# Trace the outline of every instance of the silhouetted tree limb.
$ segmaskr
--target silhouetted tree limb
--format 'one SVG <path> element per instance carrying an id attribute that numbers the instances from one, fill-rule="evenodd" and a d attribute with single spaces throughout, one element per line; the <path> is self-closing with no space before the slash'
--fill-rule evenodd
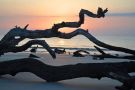
<path id="1" fill-rule="evenodd" d="M 61 28 L 66 27 L 73 28 L 77 28 L 81 26 L 83 23 L 84 25 L 84 19 L 85 15 L 86 15 L 93 18 L 98 18 L 105 17 L 105 13 L 108 11 L 107 8 L 104 10 L 103 9 L 99 7 L 97 11 L 97 14 L 94 14 L 93 12 L 83 9 L 80 10 L 79 15 L 79 21 L 77 22 L 65 22 L 63 21 L 62 23 L 54 24 L 55 25 L 51 27 L 53 28 L 51 28 L 54 33 L 58 33 L 58 30 Z"/>
<path id="2" fill-rule="evenodd" d="M 100 79 L 104 77 L 106 77 L 117 80 L 123 83 L 124 86 L 131 89 L 131 88 L 135 89 L 134 87 L 135 83 L 135 79 L 134 76 L 131 76 L 127 73 L 130 73 L 135 72 L 135 62 L 129 62 L 105 63 L 90 63 L 70 65 L 56 66 L 54 66 L 48 65 L 38 60 L 30 58 L 25 58 L 23 59 L 19 59 L 8 61 L 0 62 L 0 75 L 10 74 L 10 75 L 14 76 L 18 73 L 23 72 L 30 72 L 47 81 L 48 82 L 56 82 L 58 81 L 70 79 L 84 77 L 95 78 Z"/>
<path id="3" fill-rule="evenodd" d="M 0 43 L 0 52 L 2 53 L 6 53 L 4 52 L 3 52 L 5 48 L 10 47 L 17 47 L 15 46 L 19 44 L 18 43 L 26 38 L 32 39 L 39 38 L 46 38 L 57 37 L 66 39 L 70 39 L 75 36 L 80 35 L 82 35 L 86 37 L 91 41 L 97 45 L 101 47 L 102 47 L 112 50 L 119 51 L 127 53 L 134 55 L 135 55 L 135 51 L 133 50 L 128 49 L 126 48 L 113 46 L 100 41 L 93 36 L 87 31 L 83 29 L 77 29 L 74 31 L 70 33 L 63 33 L 58 31 L 58 29 L 65 27 L 80 27 L 81 23 L 82 25 L 84 21 L 84 16 L 85 14 L 89 16 L 89 17 L 96 18 L 104 17 L 106 12 L 108 11 L 107 9 L 103 10 L 100 8 L 98 8 L 97 14 L 95 14 L 87 10 L 82 9 L 79 14 L 80 20 L 77 22 L 64 22 L 56 24 L 49 29 L 43 30 L 34 30 L 36 31 L 27 30 L 28 25 L 26 25 L 23 29 L 19 27 L 17 27 L 17 26 L 9 31 L 2 39 Z M 15 37 L 16 37 L 18 36 L 20 37 L 16 39 Z M 16 51 L 17 53 L 17 50 Z"/>
<path id="4" fill-rule="evenodd" d="M 134 89 L 135 89 L 135 76 L 130 76 L 129 73 L 135 72 L 135 62 L 106 63 L 93 63 L 81 64 L 71 65 L 57 66 L 53 66 L 42 63 L 42 62 L 35 59 L 29 58 L 24 58 L 26 59 L 21 59 L 8 61 L 0 62 L 0 75 L 2 75 L 9 74 L 13 76 L 20 72 L 30 72 L 47 81 L 48 82 L 53 82 L 70 79 L 81 77 L 85 77 L 96 78 L 101 79 L 99 78 L 106 77 L 114 79 L 115 79 L 123 83 L 122 87 L 117 87 L 118 89 L 123 90 L 123 87 L 126 87 L 127 90 Z M 9 31 L 2 39 L 0 42 L 0 54 L 2 54 L 8 52 L 20 52 L 25 50 L 33 45 L 37 44 L 43 46 L 52 56 L 54 58 L 56 57 L 54 52 L 46 42 L 42 40 L 32 40 L 21 46 L 18 46 L 18 43 L 27 38 L 31 39 L 40 38 L 46 38 L 57 37 L 65 39 L 70 39 L 75 36 L 80 35 L 87 37 L 87 38 L 98 46 L 106 48 L 112 50 L 124 52 L 133 55 L 130 58 L 135 57 L 135 50 L 133 50 L 121 47 L 114 46 L 104 43 L 97 39 L 86 30 L 80 28 L 75 30 L 75 31 L 68 33 L 64 33 L 57 31 L 61 28 L 67 27 L 72 28 L 77 28 L 81 26 L 84 22 L 84 16 L 86 15 L 93 18 L 99 18 L 104 17 L 106 12 L 108 11 L 107 9 L 103 10 L 102 8 L 98 8 L 97 13 L 98 14 L 95 14 L 90 11 L 83 9 L 80 11 L 79 16 L 79 21 L 77 22 L 63 22 L 56 24 L 49 29 L 43 30 L 37 30 L 33 31 L 31 30 L 27 30 L 28 25 L 27 25 L 23 28 L 17 27 L 17 26 Z M 96 49 L 101 52 L 103 53 L 101 54 L 107 55 L 99 49 Z M 128 55 L 126 58 L 129 58 Z"/>
<path id="5" fill-rule="evenodd" d="M 98 47 L 96 46 L 94 46 L 98 52 L 99 51 L 102 55 L 106 55 L 106 53 Z"/>
<path id="6" fill-rule="evenodd" d="M 135 60 L 135 55 L 131 55 L 119 56 L 118 54 L 114 55 L 108 54 L 103 51 L 103 50 L 96 46 L 93 47 L 95 47 L 97 51 L 101 53 L 101 55 L 92 55 L 94 59 L 100 58 L 98 59 L 103 60 L 105 59 L 103 58 L 109 58 L 122 59 L 126 59 Z"/>
<path id="7" fill-rule="evenodd" d="M 4 48 L 2 52 L 12 52 L 16 53 L 17 52 L 21 52 L 26 50 L 32 46 L 33 45 L 40 45 L 44 48 L 50 53 L 53 58 L 57 58 L 56 57 L 55 53 L 45 41 L 46 40 L 31 40 L 29 41 L 25 44 L 21 46 L 14 46 L 16 47 L 10 46 L 5 48 L 5 50 Z"/>
<path id="8" fill-rule="evenodd" d="M 90 53 L 84 50 L 78 50 L 74 52 L 73 51 L 73 56 L 76 57 L 84 57 L 84 55 L 80 53 L 82 52 L 86 54 L 90 54 Z"/>
<path id="9" fill-rule="evenodd" d="M 113 46 L 105 43 L 95 38 L 95 37 L 85 30 L 80 28 L 81 29 L 78 29 L 70 33 L 60 33 L 58 37 L 66 39 L 70 39 L 75 36 L 80 35 L 82 35 L 86 37 L 91 41 L 97 45 L 98 46 L 106 48 L 110 50 L 118 51 L 128 53 L 134 55 L 135 55 L 135 50 L 133 50 L 121 47 Z"/>
<path id="10" fill-rule="evenodd" d="M 13 51 L 18 52 L 19 51 L 20 52 L 25 50 L 33 45 L 36 45 L 34 44 L 38 45 L 37 44 L 43 46 L 43 48 L 45 48 L 52 56 L 53 58 L 57 57 L 55 56 L 55 52 L 51 50 L 50 46 L 44 41 L 46 40 L 32 40 L 30 41 L 29 41 L 25 44 L 24 45 L 13 48 Z M 11 49 L 11 51 L 12 51 L 12 50 Z"/>
<path id="11" fill-rule="evenodd" d="M 43 30 L 45 31 L 41 30 L 33 31 L 26 30 L 16 29 L 12 29 L 14 30 L 10 30 L 12 31 L 8 33 L 12 36 L 7 38 L 10 39 L 12 40 L 10 40 L 6 40 L 9 41 L 5 43 L 2 45 L 1 43 L 0 47 L 2 48 L 7 45 L 11 45 L 14 46 L 12 43 L 16 41 L 14 38 L 12 41 L 13 36 L 14 37 L 17 36 L 28 38 L 32 38 L 30 39 L 37 38 L 44 38 L 57 37 L 66 39 L 70 39 L 75 36 L 80 35 L 80 34 L 85 36 L 91 41 L 97 45 L 101 47 L 102 47 L 112 50 L 119 51 L 135 55 L 135 51 L 133 50 L 128 49 L 126 48 L 113 46 L 102 42 L 97 39 L 85 30 L 83 29 L 78 29 L 70 33 L 63 33 L 59 32 L 59 34 L 55 35 L 52 33 L 51 34 L 51 30 Z M 2 40 L 5 40 L 5 36 Z"/>
<path id="12" fill-rule="evenodd" d="M 97 14 L 95 14 L 87 10 L 83 9 L 82 8 L 79 14 L 79 16 L 80 20 L 77 22 L 64 22 L 56 24 L 55 23 L 53 27 L 52 25 L 52 28 L 44 30 L 37 30 L 33 31 L 27 30 L 28 25 L 26 25 L 23 29 L 19 27 L 15 26 L 15 28 L 11 29 L 2 39 L 0 42 L 0 54 L 2 54 L 7 53 L 3 51 L 8 51 L 7 49 L 7 47 L 13 48 L 17 47 L 15 46 L 19 44 L 18 43 L 26 38 L 32 39 L 39 38 L 43 38 L 58 37 L 60 33 L 58 30 L 59 29 L 65 27 L 72 27 L 70 28 L 77 27 L 75 28 L 80 27 L 80 25 L 84 23 L 84 16 L 85 14 L 89 16 L 90 17 L 97 18 L 104 17 L 106 12 L 108 11 L 107 9 L 103 10 L 103 9 L 99 7 L 97 11 Z M 14 52 L 17 52 L 17 49 L 19 53 L 20 52 L 17 48 L 16 51 L 13 51 Z M 12 52 L 10 49 L 9 51 L 11 51 Z"/>

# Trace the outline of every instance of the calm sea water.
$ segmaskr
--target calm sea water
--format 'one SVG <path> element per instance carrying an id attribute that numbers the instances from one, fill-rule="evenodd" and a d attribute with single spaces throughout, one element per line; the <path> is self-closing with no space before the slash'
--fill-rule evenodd
<path id="1" fill-rule="evenodd" d="M 55 38 L 51 39 L 46 39 L 46 41 L 51 45 L 49 46 L 64 47 L 68 47 L 77 48 L 75 47 L 80 48 L 78 47 L 83 48 L 92 48 L 95 44 L 90 41 L 85 37 L 80 35 L 77 36 L 69 40 Z M 101 41 L 105 42 L 105 43 L 117 46 L 126 47 L 126 48 L 135 49 L 135 37 L 133 36 L 96 36 L 98 35 L 94 36 Z"/>
<path id="2" fill-rule="evenodd" d="M 45 38 L 41 40 L 45 40 L 51 47 L 60 47 L 75 48 L 93 48 L 93 47 L 95 44 L 90 41 L 85 37 L 81 35 L 77 35 L 79 36 L 74 37 L 71 39 L 67 39 L 53 38 L 45 39 Z M 111 45 L 123 47 L 131 49 L 135 49 L 135 37 L 133 36 L 100 36 L 96 35 L 95 37 L 101 41 L 103 41 L 103 42 Z M 19 45 L 25 44 L 28 40 L 29 42 L 29 39 L 25 39 L 25 40 L 19 43 Z"/>

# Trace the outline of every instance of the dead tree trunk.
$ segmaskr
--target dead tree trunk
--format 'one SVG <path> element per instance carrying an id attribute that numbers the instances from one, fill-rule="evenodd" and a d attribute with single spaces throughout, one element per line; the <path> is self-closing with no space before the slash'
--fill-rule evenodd
<path id="1" fill-rule="evenodd" d="M 8 52 L 20 52 L 19 48 L 21 48 L 22 47 L 17 47 L 18 43 L 26 38 L 34 39 L 37 38 L 46 38 L 57 37 L 67 39 L 69 39 L 75 36 L 80 34 L 85 36 L 86 37 L 91 41 L 97 45 L 101 47 L 102 47 L 112 50 L 119 51 L 127 53 L 134 55 L 135 55 L 135 51 L 133 50 L 128 49 L 126 48 L 113 46 L 102 42 L 97 39 L 85 30 L 83 29 L 77 29 L 77 30 L 70 33 L 64 33 L 57 31 L 61 28 L 67 27 L 71 28 L 75 28 L 75 27 L 77 28 L 81 26 L 84 22 L 84 16 L 85 14 L 89 16 L 89 17 L 96 18 L 104 17 L 106 12 L 108 11 L 107 9 L 103 10 L 100 8 L 98 8 L 97 14 L 95 14 L 87 10 L 83 9 L 80 11 L 79 16 L 80 18 L 78 22 L 64 22 L 56 24 L 55 23 L 53 27 L 52 25 L 52 28 L 44 30 L 37 30 L 33 31 L 27 30 L 28 25 L 26 25 L 23 29 L 19 27 L 16 27 L 10 30 L 2 39 L 0 43 L 0 53 L 2 54 Z M 48 50 L 53 57 L 55 57 L 52 53 L 51 48 L 50 50 L 49 45 L 43 45 L 42 43 L 42 46 Z M 15 38 L 18 36 L 20 38 Z M 25 47 L 24 51 L 26 49 Z M 23 51 L 23 49 L 20 50 Z M 29 44 L 27 47 L 28 48 Z M 38 45 L 38 42 L 37 43 Z"/>
<path id="2" fill-rule="evenodd" d="M 135 83 L 135 79 L 129 75 L 127 74 L 130 73 L 135 72 L 135 62 L 129 62 L 111 63 L 93 63 L 81 64 L 71 65 L 57 66 L 53 66 L 45 64 L 42 62 L 35 59 L 29 58 L 26 58 L 22 59 L 8 61 L 0 62 L 0 75 L 11 74 L 9 75 L 15 76 L 17 73 L 22 72 L 30 72 L 47 81 L 48 82 L 55 82 L 63 80 L 71 79 L 75 78 L 84 77 L 95 78 L 100 79 L 104 77 L 106 77 L 114 79 L 119 81 L 122 82 L 125 87 L 130 88 L 129 90 L 132 88 L 134 88 Z"/>

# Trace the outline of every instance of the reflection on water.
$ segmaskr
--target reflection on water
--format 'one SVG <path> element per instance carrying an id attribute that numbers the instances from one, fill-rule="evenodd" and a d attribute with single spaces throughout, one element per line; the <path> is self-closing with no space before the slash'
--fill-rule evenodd
<path id="1" fill-rule="evenodd" d="M 89 41 L 86 37 L 82 36 L 78 35 L 80 36 L 77 36 L 71 39 L 67 39 L 55 38 L 49 38 L 43 39 L 45 38 L 41 39 L 38 40 L 44 40 L 52 47 L 66 47 L 77 48 L 81 47 L 79 48 L 83 47 L 87 48 L 86 47 L 88 48 L 94 45 L 93 44 L 93 43 Z M 29 41 L 29 39 L 25 39 L 25 40 L 19 43 L 19 45 L 21 45 L 28 41 Z"/>

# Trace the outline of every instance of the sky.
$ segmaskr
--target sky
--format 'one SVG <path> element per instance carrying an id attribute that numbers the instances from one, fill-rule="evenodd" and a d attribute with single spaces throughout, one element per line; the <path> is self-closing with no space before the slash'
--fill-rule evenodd
<path id="1" fill-rule="evenodd" d="M 105 8 L 109 8 L 109 12 L 112 13 L 124 13 L 135 12 L 135 0 L 39 0 L 41 1 L 37 0 L 0 0 L 0 16 L 33 16 L 62 16 L 77 15 L 80 9 L 83 8 L 94 11 L 96 10 L 98 6 Z"/>
<path id="2" fill-rule="evenodd" d="M 109 10 L 107 14 L 110 14 L 116 16 L 122 16 L 119 18 L 120 17 L 114 18 L 109 18 L 108 16 L 102 19 L 92 19 L 90 18 L 86 19 L 85 17 L 85 24 L 81 27 L 85 29 L 94 30 L 100 32 L 106 32 L 106 33 L 110 32 L 117 33 L 115 32 L 123 33 L 127 33 L 134 34 L 135 36 L 135 25 L 133 25 L 135 22 L 135 17 L 132 17 L 131 18 L 132 14 L 135 16 L 135 0 L 0 0 L 0 31 L 1 33 L 5 33 L 15 26 L 18 25 L 22 27 L 23 27 L 27 24 L 30 24 L 29 29 L 35 30 L 36 29 L 44 29 L 49 28 L 55 23 L 57 23 L 63 21 L 78 21 L 78 14 L 81 9 L 82 8 L 96 13 L 98 7 L 106 8 L 110 9 Z M 70 32 L 70 31 L 69 27 L 65 32 Z M 129 17 L 121 17 L 124 16 L 126 15 Z"/>

